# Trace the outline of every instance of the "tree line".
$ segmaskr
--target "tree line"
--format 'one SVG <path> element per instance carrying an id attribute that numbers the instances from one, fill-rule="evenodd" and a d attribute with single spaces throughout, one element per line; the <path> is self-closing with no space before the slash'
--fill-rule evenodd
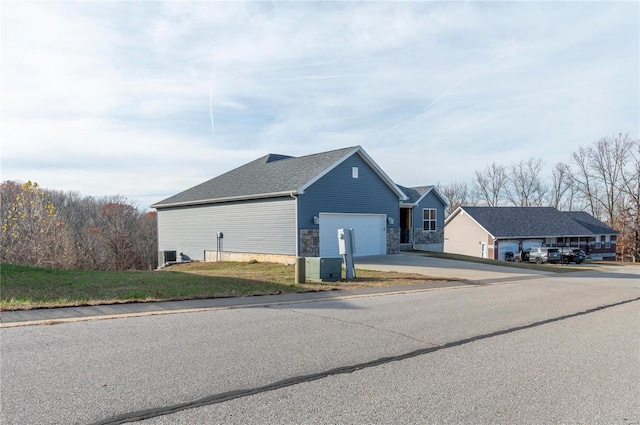
<path id="1" fill-rule="evenodd" d="M 142 211 L 122 196 L 111 196 L 100 198 L 82 196 L 78 193 L 48 190 L 33 182 L 4 181 L 0 185 L 0 218 L 2 225 L 0 253 L 0 261 L 8 263 L 71 269 L 94 269 L 111 270 L 152 269 L 157 266 L 157 213 Z M 566 163 L 560 162 L 552 166 L 550 175 L 544 175 L 545 165 L 544 160 L 534 157 L 506 165 L 495 162 L 478 171 L 471 182 L 456 182 L 438 185 L 438 190 L 449 202 L 446 216 L 462 205 L 515 206 L 550 206 L 562 210 L 583 210 L 604 222 L 619 232 L 617 247 L 619 259 L 640 262 L 640 140 L 631 138 L 628 134 L 617 134 L 578 148 Z"/>
<path id="2" fill-rule="evenodd" d="M 617 243 L 618 258 L 635 262 L 640 261 L 640 139 L 633 139 L 627 134 L 620 134 L 609 137 L 604 137 L 586 146 L 581 146 L 571 154 L 568 162 L 559 162 L 552 166 L 550 175 L 544 175 L 545 163 L 542 159 L 533 157 L 506 165 L 494 162 L 483 169 L 475 171 L 472 182 L 455 182 L 437 185 L 438 189 L 450 204 L 446 212 L 447 217 L 461 205 L 516 206 L 526 207 L 549 206 L 562 210 L 587 212 L 619 232 Z"/>
<path id="3" fill-rule="evenodd" d="M 154 269 L 157 264 L 157 233 L 156 212 L 143 212 L 122 196 L 111 196 L 100 198 L 82 196 L 75 192 L 54 191 L 41 188 L 36 182 L 3 181 L 0 186 L 0 216 L 2 224 L 0 261 L 14 264 L 71 269 L 94 269 L 107 270 Z"/>

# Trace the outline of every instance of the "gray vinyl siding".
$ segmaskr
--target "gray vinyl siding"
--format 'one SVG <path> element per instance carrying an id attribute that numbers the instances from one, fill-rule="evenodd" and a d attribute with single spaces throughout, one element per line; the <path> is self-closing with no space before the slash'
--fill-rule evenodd
<path id="1" fill-rule="evenodd" d="M 299 197 L 299 210 L 298 221 L 300 229 L 318 229 L 319 225 L 313 223 L 313 216 L 319 216 L 319 212 L 332 213 L 349 213 L 384 214 L 394 219 L 394 224 L 387 226 L 391 228 L 399 227 L 399 198 L 385 182 L 377 175 L 359 155 L 353 155 L 310 186 Z M 358 167 L 358 178 L 352 178 L 352 167 Z"/>
<path id="2" fill-rule="evenodd" d="M 163 208 L 158 210 L 158 245 L 160 251 L 173 250 L 184 253 L 194 260 L 204 261 L 204 250 L 216 250 L 216 232 L 222 232 L 224 236 L 222 240 L 224 251 L 237 252 L 296 255 L 296 201 L 290 197 L 269 199 L 172 208 Z"/>
<path id="3" fill-rule="evenodd" d="M 444 228 L 444 223 L 445 219 L 444 214 L 444 206 L 441 200 L 432 191 L 425 196 L 420 202 L 414 210 L 415 212 L 413 215 L 413 224 L 414 228 L 423 229 L 423 209 L 437 209 L 437 228 Z"/>

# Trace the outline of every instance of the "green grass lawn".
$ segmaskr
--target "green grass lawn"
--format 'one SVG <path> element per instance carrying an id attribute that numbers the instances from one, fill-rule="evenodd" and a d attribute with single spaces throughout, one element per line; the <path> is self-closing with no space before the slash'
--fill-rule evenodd
<path id="1" fill-rule="evenodd" d="M 440 282 L 453 279 L 433 278 L 423 275 L 359 270 L 356 280 L 335 282 L 295 284 L 295 267 L 272 263 L 254 263 L 220 262 L 212 263 L 196 262 L 153 271 L 78 271 L 38 268 L 6 264 L 0 265 L 0 310 L 15 310 L 39 308 L 69 306 L 109 304 L 128 302 L 142 302 L 276 294 L 365 287 L 395 286 L 422 283 Z"/>

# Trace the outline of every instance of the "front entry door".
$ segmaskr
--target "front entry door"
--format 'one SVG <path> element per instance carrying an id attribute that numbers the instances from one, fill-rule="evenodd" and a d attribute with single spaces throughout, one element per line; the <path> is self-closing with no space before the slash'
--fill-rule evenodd
<path id="1" fill-rule="evenodd" d="M 487 243 L 482 242 L 481 245 L 481 258 L 487 258 Z"/>

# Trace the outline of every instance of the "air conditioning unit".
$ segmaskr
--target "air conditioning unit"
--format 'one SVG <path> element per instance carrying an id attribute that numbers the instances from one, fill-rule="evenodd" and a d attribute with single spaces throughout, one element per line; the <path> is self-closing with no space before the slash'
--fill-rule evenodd
<path id="1" fill-rule="evenodd" d="M 305 260 L 305 279 L 327 281 L 339 281 L 342 277 L 342 258 L 312 257 L 307 257 Z"/>
<path id="2" fill-rule="evenodd" d="M 159 251 L 159 264 L 162 265 L 172 262 L 176 262 L 177 260 L 177 251 Z"/>

